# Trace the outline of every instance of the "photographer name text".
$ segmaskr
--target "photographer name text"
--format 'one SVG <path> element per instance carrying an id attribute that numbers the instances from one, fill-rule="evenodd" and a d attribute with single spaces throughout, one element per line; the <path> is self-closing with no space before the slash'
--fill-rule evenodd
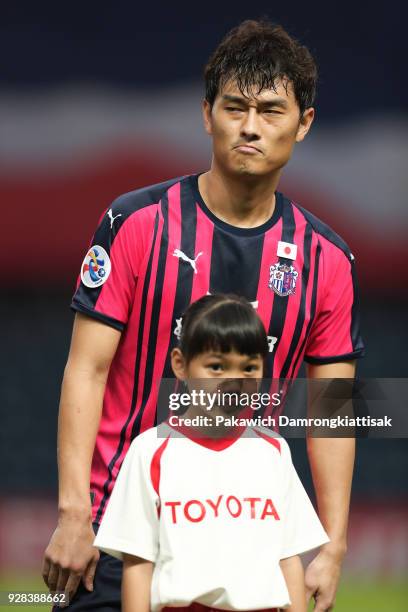
<path id="1" fill-rule="evenodd" d="M 278 427 L 318 427 L 334 429 L 345 427 L 392 427 L 392 418 L 385 416 L 382 418 L 375 418 L 367 416 L 354 418 L 350 417 L 312 418 L 291 418 L 282 414 L 276 418 L 271 416 L 263 417 L 259 416 L 251 418 L 218 415 L 214 416 L 198 415 L 190 419 L 173 415 L 169 417 L 169 425 L 176 427 L 182 425 L 189 427 L 259 427 L 259 426 L 271 428 Z"/>

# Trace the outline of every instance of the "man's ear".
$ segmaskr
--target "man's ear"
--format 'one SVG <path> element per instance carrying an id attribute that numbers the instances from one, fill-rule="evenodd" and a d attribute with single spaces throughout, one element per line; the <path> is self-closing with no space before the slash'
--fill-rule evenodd
<path id="1" fill-rule="evenodd" d="M 304 111 L 301 117 L 296 136 L 296 141 L 299 142 L 303 141 L 309 130 L 311 126 L 314 119 L 315 113 L 314 108 L 310 107 Z"/>
<path id="2" fill-rule="evenodd" d="M 187 376 L 185 359 L 180 349 L 178 348 L 174 348 L 171 353 L 171 363 L 172 369 L 177 379 L 182 380 L 186 380 Z"/>
<path id="3" fill-rule="evenodd" d="M 212 108 L 208 100 L 204 99 L 202 103 L 202 111 L 204 127 L 208 135 L 212 135 L 212 118 L 211 114 Z"/>

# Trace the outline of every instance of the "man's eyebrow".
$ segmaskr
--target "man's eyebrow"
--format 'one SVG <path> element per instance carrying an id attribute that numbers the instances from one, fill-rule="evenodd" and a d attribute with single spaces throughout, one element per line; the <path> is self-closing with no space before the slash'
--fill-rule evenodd
<path id="1" fill-rule="evenodd" d="M 259 106 L 262 107 L 278 107 L 283 109 L 287 109 L 288 108 L 288 104 L 286 99 L 279 97 L 271 99 L 259 101 Z"/>
<path id="2" fill-rule="evenodd" d="M 280 97 L 275 98 L 260 100 L 258 102 L 258 106 L 262 108 L 269 107 L 279 107 L 284 109 L 288 109 L 288 103 L 284 98 Z M 246 105 L 248 104 L 248 100 L 244 97 L 225 94 L 221 97 L 223 97 L 224 101 Z"/>
<path id="3" fill-rule="evenodd" d="M 230 102 L 232 102 L 242 104 L 247 104 L 247 102 L 246 98 L 240 96 L 236 96 L 227 94 L 224 94 L 223 97 L 224 100 Z"/>

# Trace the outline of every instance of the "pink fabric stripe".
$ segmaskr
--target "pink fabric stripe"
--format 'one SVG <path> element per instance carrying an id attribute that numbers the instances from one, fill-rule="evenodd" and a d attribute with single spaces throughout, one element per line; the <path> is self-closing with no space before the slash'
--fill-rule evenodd
<path id="1" fill-rule="evenodd" d="M 336 294 L 330 304 L 333 309 L 337 301 L 341 302 L 341 308 L 337 307 L 338 315 L 334 324 L 334 320 L 327 332 L 326 343 L 330 344 L 330 348 L 327 352 L 333 355 L 339 355 L 353 352 L 354 348 L 352 342 L 351 332 L 352 312 L 352 308 L 354 300 L 354 290 L 351 278 L 351 266 L 347 257 L 342 253 L 340 254 L 341 262 L 335 277 L 335 281 L 343 280 L 348 277 L 348 282 L 345 282 L 339 286 L 335 284 Z M 336 328 L 343 331 L 338 334 L 333 333 Z M 330 246 L 333 251 L 336 247 L 330 243 Z M 326 286 L 328 281 L 326 279 Z"/>
<path id="2" fill-rule="evenodd" d="M 200 274 L 194 274 L 193 279 L 191 302 L 193 302 L 209 292 L 210 282 L 211 259 L 214 225 L 204 213 L 200 207 L 196 205 L 197 216 L 196 239 L 195 256 L 202 251 L 203 255 L 199 258 Z"/>
<path id="3" fill-rule="evenodd" d="M 275 293 L 269 288 L 270 266 L 274 264 L 278 259 L 276 254 L 278 241 L 280 240 L 282 232 L 282 218 L 265 234 L 264 242 L 257 294 L 258 307 L 257 311 L 267 330 L 269 329 L 272 312 Z"/>
<path id="4" fill-rule="evenodd" d="M 283 224 L 282 217 L 265 235 L 264 242 L 257 294 L 258 305 L 257 312 L 264 324 L 268 333 L 270 327 L 275 295 L 274 291 L 269 287 L 270 271 L 270 266 L 274 264 L 278 261 L 277 250 L 278 243 L 282 236 Z M 276 385 L 272 382 L 269 391 L 270 394 L 279 392 L 278 384 Z M 272 406 L 268 406 L 265 410 L 265 417 L 274 411 Z M 264 378 L 272 378 L 272 372 L 269 371 L 264 373 Z"/>
<path id="5" fill-rule="evenodd" d="M 112 363 L 105 392 L 104 405 L 93 457 L 91 471 L 91 490 L 96 494 L 93 506 L 93 519 L 103 497 L 103 487 L 108 476 L 107 467 L 116 451 L 120 431 L 128 415 L 131 405 L 133 393 L 135 363 L 140 317 L 140 308 L 136 307 L 131 312 L 128 323 L 121 337 L 122 348 L 118 350 Z M 145 277 L 146 268 L 142 264 L 136 288 L 135 304 L 140 304 Z M 130 444 L 129 436 L 126 440 L 121 457 L 117 462 L 113 471 L 112 488 L 123 459 Z M 156 215 L 157 206 L 150 206 L 148 216 L 152 226 Z M 146 257 L 148 257 L 149 247 L 147 247 Z"/>
<path id="6" fill-rule="evenodd" d="M 302 287 L 302 274 L 304 262 L 304 238 L 306 226 L 305 219 L 298 209 L 292 205 L 292 209 L 294 214 L 295 228 L 293 243 L 297 245 L 297 255 L 296 259 L 292 264 L 298 273 L 297 282 L 295 293 L 287 297 L 288 303 L 284 325 L 281 337 L 275 355 L 273 373 L 273 377 L 279 377 L 290 347 L 300 306 Z"/>
<path id="7" fill-rule="evenodd" d="M 165 273 L 163 283 L 163 290 L 159 317 L 158 332 L 151 391 L 150 396 L 143 413 L 141 424 L 141 432 L 154 426 L 158 388 L 162 376 L 168 348 L 173 327 L 172 317 L 177 286 L 177 278 L 180 259 L 173 255 L 174 249 L 180 248 L 181 236 L 181 216 L 180 183 L 176 183 L 168 190 L 168 248 Z"/>
<path id="8" fill-rule="evenodd" d="M 335 245 L 323 237 L 319 237 L 322 247 L 321 264 L 319 274 L 319 299 L 316 323 L 307 354 L 319 357 L 343 355 L 353 351 L 351 332 L 351 316 L 354 294 L 351 276 L 351 267 L 350 262 L 344 253 Z"/>
<path id="9" fill-rule="evenodd" d="M 307 316 L 303 326 L 302 330 L 291 367 L 289 370 L 288 379 L 296 378 L 298 372 L 303 361 L 304 352 L 306 345 L 303 348 L 303 352 L 300 358 L 298 360 L 299 350 L 303 343 L 310 318 L 311 310 L 311 303 L 312 299 L 315 269 L 316 259 L 316 253 L 319 242 L 318 236 L 313 232 L 312 238 L 309 280 L 306 295 L 306 314 Z M 322 281 L 320 277 L 321 272 L 321 268 L 319 269 L 318 287 L 321 286 Z M 293 366 L 297 361 L 296 367 Z"/>
<path id="10" fill-rule="evenodd" d="M 152 390 L 145 408 L 142 424 L 142 431 L 154 425 L 158 387 L 154 387 L 161 379 L 165 362 L 170 336 L 174 331 L 173 326 L 175 322 L 170 319 L 173 313 L 176 288 L 177 273 L 180 260 L 172 255 L 170 251 L 166 270 L 165 287 L 171 286 L 171 295 L 163 297 L 167 305 L 163 305 L 160 320 L 159 336 L 160 340 L 158 348 L 160 352 L 156 354 Z M 197 205 L 197 223 L 195 257 L 200 251 L 204 254 L 198 259 L 199 273 L 193 275 L 192 297 L 191 301 L 197 300 L 209 291 L 213 227 L 213 225 Z M 180 247 L 181 233 L 181 218 L 180 195 L 174 190 L 172 199 L 169 191 L 169 201 L 177 204 L 173 209 L 178 211 L 179 218 L 171 216 L 173 223 L 169 223 L 169 243 L 171 249 Z"/>
<path id="11" fill-rule="evenodd" d="M 270 327 L 275 295 L 274 291 L 269 288 L 270 270 L 270 266 L 278 261 L 277 252 L 278 241 L 281 239 L 283 226 L 282 218 L 280 218 L 276 224 L 265 234 L 264 242 L 257 294 L 258 305 L 257 312 L 264 324 L 265 328 L 268 332 Z M 273 382 L 269 391 L 270 394 L 280 391 L 277 386 L 276 390 Z M 264 378 L 272 378 L 272 372 L 268 371 L 264 373 Z M 265 408 L 265 416 L 272 412 L 272 407 Z"/>
<path id="12" fill-rule="evenodd" d="M 287 390 L 286 383 L 280 390 L 279 385 L 279 376 L 282 368 L 289 348 L 293 333 L 300 304 L 301 282 L 301 278 L 298 282 L 299 291 L 289 297 L 294 298 L 298 294 L 297 298 L 298 302 L 294 312 L 290 312 L 290 308 L 288 306 L 287 315 L 287 320 L 291 321 L 289 333 L 287 330 L 286 320 L 280 344 L 284 344 L 286 350 L 281 352 L 279 344 L 274 363 L 274 378 L 270 387 L 269 392 L 271 395 L 282 390 L 284 398 Z M 298 343 L 295 349 L 293 358 L 288 373 L 288 379 L 295 378 L 303 361 L 303 353 L 296 366 L 294 375 L 292 371 L 299 353 L 300 348 L 303 342 L 310 317 L 310 309 L 312 294 L 316 251 L 318 243 L 317 235 L 313 232 L 312 236 L 310 262 L 310 269 L 308 283 L 306 291 L 305 310 L 305 318 Z M 296 223 L 295 238 L 295 244 L 297 239 L 296 234 L 301 232 L 301 245 L 302 249 L 298 248 L 298 252 L 297 261 L 301 261 L 301 269 L 297 264 L 296 268 L 300 275 L 303 268 L 303 250 L 304 234 L 306 227 L 306 223 L 303 224 L 297 215 L 298 210 L 294 206 L 294 211 Z M 284 402 L 276 409 L 271 406 L 265 410 L 265 416 L 270 416 L 273 412 L 275 417 L 281 413 L 284 407 Z"/>
<path id="13" fill-rule="evenodd" d="M 143 240 L 134 241 L 133 236 L 141 231 L 139 227 L 142 223 L 146 225 L 144 240 L 151 232 L 150 215 L 146 216 L 146 209 L 134 213 L 124 222 L 110 249 L 111 271 L 110 276 L 102 287 L 98 298 L 96 302 L 94 310 L 113 318 L 126 324 L 133 301 L 138 274 L 147 246 Z M 131 261 L 127 256 L 131 249 L 132 255 Z M 150 208 L 155 210 L 155 206 Z"/>
<path id="14" fill-rule="evenodd" d="M 141 403 L 143 394 L 147 355 L 150 330 L 153 301 L 153 297 L 158 269 L 158 262 L 160 249 L 160 245 L 163 232 L 164 221 L 162 215 L 160 214 L 159 226 L 152 263 L 152 270 L 148 292 L 148 297 L 146 300 L 146 312 L 144 324 L 142 349 L 141 353 L 140 370 L 136 375 L 138 378 L 138 392 L 136 402 L 136 406 L 132 421 L 129 424 L 129 431 L 130 431 L 141 407 Z M 141 300 L 137 303 L 141 304 Z"/>
<path id="15" fill-rule="evenodd" d="M 150 245 L 149 241 L 152 235 L 157 208 L 157 204 L 151 204 L 132 213 L 122 224 L 111 246 L 109 255 L 111 262 L 111 273 L 106 282 L 101 286 L 99 296 L 95 305 L 95 310 L 110 317 L 114 318 L 126 324 L 128 320 L 130 311 L 133 305 L 136 282 Z"/>

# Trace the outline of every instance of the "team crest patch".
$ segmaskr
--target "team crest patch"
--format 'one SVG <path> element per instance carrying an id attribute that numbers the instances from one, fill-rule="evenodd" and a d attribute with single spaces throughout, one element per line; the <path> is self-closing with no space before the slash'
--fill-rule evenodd
<path id="1" fill-rule="evenodd" d="M 277 262 L 276 264 L 270 266 L 270 276 L 268 285 L 278 296 L 284 297 L 295 293 L 295 291 L 298 274 L 293 265 L 289 265 Z"/>
<path id="2" fill-rule="evenodd" d="M 84 285 L 90 288 L 95 288 L 105 283 L 109 276 L 111 271 L 111 263 L 108 255 L 105 249 L 98 245 L 94 245 L 88 252 L 84 259 L 81 269 L 81 279 Z"/>

